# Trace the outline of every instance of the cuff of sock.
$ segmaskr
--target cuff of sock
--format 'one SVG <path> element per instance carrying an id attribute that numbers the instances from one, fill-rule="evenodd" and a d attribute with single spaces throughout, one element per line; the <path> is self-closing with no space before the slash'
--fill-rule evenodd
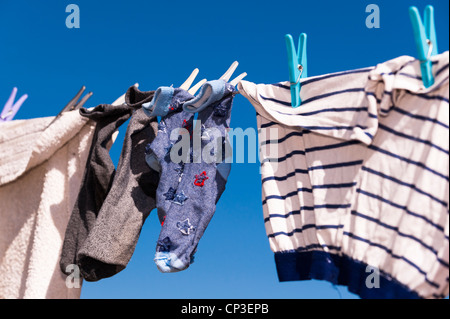
<path id="1" fill-rule="evenodd" d="M 89 257 L 85 256 L 80 256 L 80 259 L 78 265 L 80 268 L 80 272 L 83 278 L 87 281 L 94 282 L 106 278 L 113 276 L 121 271 L 126 268 L 123 265 L 111 264 Z"/>
<path id="2" fill-rule="evenodd" d="M 212 80 L 214 81 L 209 81 L 204 84 L 201 89 L 200 93 L 193 99 L 184 103 L 183 107 L 184 111 L 194 113 L 199 112 L 206 108 L 206 107 L 219 100 L 224 96 L 226 83 L 224 80 Z"/>
<path id="3" fill-rule="evenodd" d="M 156 90 L 153 98 L 150 102 L 142 104 L 145 113 L 149 116 L 163 116 L 167 115 L 169 111 L 169 107 L 173 97 L 174 91 L 174 87 L 161 87 Z"/>

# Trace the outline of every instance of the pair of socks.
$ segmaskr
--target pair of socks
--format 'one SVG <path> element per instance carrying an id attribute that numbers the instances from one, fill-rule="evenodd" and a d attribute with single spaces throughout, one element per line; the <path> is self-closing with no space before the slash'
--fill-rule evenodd
<path id="1" fill-rule="evenodd" d="M 156 248 L 155 262 L 160 272 L 174 272 L 184 270 L 192 263 L 198 244 L 215 212 L 217 202 L 224 191 L 231 166 L 226 157 L 232 157 L 226 133 L 230 123 L 232 103 L 235 93 L 235 87 L 223 80 L 205 82 L 198 96 L 183 101 L 178 98 L 177 89 L 159 88 L 159 97 L 155 94 L 155 101 L 146 106 L 149 114 L 156 115 L 161 110 L 169 112 L 161 118 L 159 135 L 149 147 L 153 155 L 146 155 L 147 163 L 152 167 L 160 167 L 161 176 L 157 192 L 157 208 L 164 213 L 162 226 Z M 194 113 L 198 113 L 197 120 L 193 121 Z M 165 134 L 161 134 L 164 128 Z M 175 110 L 179 111 L 171 114 Z"/>
<path id="2" fill-rule="evenodd" d="M 125 268 L 132 256 L 142 227 L 151 210 L 155 207 L 156 190 L 159 180 L 159 173 L 148 166 L 141 154 L 145 154 L 145 145 L 156 137 L 157 123 L 155 117 L 148 117 L 141 108 L 142 104 L 152 100 L 155 91 L 142 92 L 134 86 L 128 89 L 125 98 L 126 103 L 118 106 L 99 106 L 90 111 L 79 109 L 82 115 L 93 118 L 97 121 L 98 138 L 94 139 L 84 178 L 78 199 L 71 217 L 72 224 L 67 229 L 60 264 L 62 271 L 66 272 L 68 264 L 75 264 L 79 266 L 82 277 L 88 281 L 95 281 L 112 276 Z M 116 171 L 107 149 L 107 143 L 112 135 L 127 119 L 130 119 L 125 136 L 122 151 Z M 113 117 L 106 117 L 111 112 L 115 113 Z M 118 117 L 119 110 L 124 113 Z"/>

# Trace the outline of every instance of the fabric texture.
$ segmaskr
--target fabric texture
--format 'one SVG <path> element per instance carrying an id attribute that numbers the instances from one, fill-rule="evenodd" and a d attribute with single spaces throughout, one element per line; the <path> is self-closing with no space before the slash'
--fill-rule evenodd
<path id="1" fill-rule="evenodd" d="M 155 197 L 159 179 L 159 173 L 148 167 L 144 157 L 146 144 L 155 138 L 157 130 L 157 122 L 155 117 L 148 117 L 142 108 L 142 104 L 152 99 L 154 91 L 143 92 L 132 86 L 127 92 L 125 98 L 126 104 L 133 112 L 126 130 L 122 151 L 112 185 L 100 209 L 96 220 L 85 241 L 78 252 L 78 263 L 83 278 L 88 281 L 95 281 L 112 276 L 124 269 L 132 256 L 145 220 L 156 205 Z"/>
<path id="2" fill-rule="evenodd" d="M 178 88 L 174 89 L 165 87 L 161 87 L 156 91 L 154 100 L 150 103 L 142 106 L 148 116 L 160 116 L 161 118 L 158 124 L 158 134 L 154 140 L 149 140 L 147 145 L 145 158 L 148 165 L 156 171 L 160 171 L 160 178 L 156 193 L 156 202 L 159 220 L 163 224 L 170 206 L 178 186 L 185 162 L 189 161 L 189 152 L 179 154 L 179 150 L 173 145 L 178 145 L 180 141 L 184 141 L 184 144 L 190 145 L 190 132 L 192 132 L 193 122 L 193 113 L 185 112 L 182 107 L 184 102 L 193 98 L 191 94 L 184 90 Z"/>
<path id="3" fill-rule="evenodd" d="M 178 187 L 170 193 L 170 188 L 164 195 L 164 200 L 168 204 L 167 215 L 162 226 L 156 249 L 155 262 L 160 272 L 176 272 L 187 268 L 191 264 L 199 242 L 215 212 L 217 202 L 224 191 L 231 165 L 231 162 L 225 162 L 226 155 L 231 156 L 227 138 L 227 130 L 230 125 L 231 111 L 235 88 L 223 80 L 218 80 L 205 83 L 197 97 L 184 103 L 182 108 L 187 112 L 199 114 L 194 123 L 191 152 L 188 161 L 184 163 L 180 176 Z"/>
<path id="4" fill-rule="evenodd" d="M 279 281 L 320 279 L 347 286 L 349 290 L 364 298 L 441 298 L 448 295 L 449 247 L 449 125 L 448 51 L 432 58 L 435 84 L 428 89 L 424 88 L 421 77 L 419 61 L 405 56 L 368 68 L 330 74 L 302 79 L 301 107 L 291 108 L 289 81 L 268 85 L 242 81 L 237 88 L 256 108 L 260 140 L 263 207 L 264 221 L 271 248 L 274 252 Z M 371 282 L 374 274 L 381 280 Z"/>
<path id="5" fill-rule="evenodd" d="M 108 105 L 99 105 L 91 109 L 81 108 L 79 111 L 82 116 L 91 119 L 96 122 L 96 127 L 85 170 L 83 181 L 72 213 L 66 229 L 60 261 L 60 268 L 63 273 L 70 274 L 72 270 L 73 265 L 78 265 L 78 259 L 77 255 L 88 235 L 92 230 L 97 219 L 100 210 L 111 188 L 115 172 L 115 166 L 109 154 L 109 147 L 111 139 L 116 130 L 131 117 L 132 109 L 126 105 Z"/>
<path id="6" fill-rule="evenodd" d="M 10 299 L 35 298 L 80 298 L 81 282 L 75 283 L 68 277 L 62 274 L 58 265 L 65 231 L 81 185 L 95 128 L 95 122 L 80 116 L 78 110 L 64 113 L 52 123 L 54 117 L 50 117 L 11 121 L 1 124 L 0 135 L 0 278 L 0 298 Z"/>

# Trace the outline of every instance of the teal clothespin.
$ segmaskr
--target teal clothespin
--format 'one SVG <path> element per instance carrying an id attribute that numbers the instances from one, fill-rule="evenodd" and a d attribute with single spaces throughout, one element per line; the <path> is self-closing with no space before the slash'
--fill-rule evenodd
<path id="1" fill-rule="evenodd" d="M 424 18 L 424 23 L 423 23 L 417 8 L 413 6 L 409 7 L 409 14 L 413 28 L 414 36 L 420 62 L 423 85 L 427 88 L 434 84 L 434 77 L 432 71 L 432 65 L 430 57 L 438 54 L 438 50 L 434 18 L 434 8 L 430 5 L 425 7 Z"/>
<path id="2" fill-rule="evenodd" d="M 297 52 L 295 49 L 293 39 L 290 34 L 286 34 L 285 37 L 288 56 L 289 75 L 290 83 L 291 99 L 291 103 L 292 107 L 298 107 L 301 105 L 300 92 L 301 87 L 300 80 L 302 78 L 307 78 L 307 62 L 306 45 L 307 35 L 304 33 L 302 33 L 299 38 L 299 43 Z"/>

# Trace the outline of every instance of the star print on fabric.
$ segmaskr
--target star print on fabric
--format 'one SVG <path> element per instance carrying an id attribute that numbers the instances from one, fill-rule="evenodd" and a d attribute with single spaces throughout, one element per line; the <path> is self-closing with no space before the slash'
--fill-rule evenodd
<path id="1" fill-rule="evenodd" d="M 183 176 L 184 166 L 183 168 L 184 164 L 183 166 L 175 168 L 174 167 L 174 171 L 178 173 L 178 177 L 179 177 Z"/>
<path id="2" fill-rule="evenodd" d="M 169 143 L 171 144 L 163 149 L 165 149 L 165 153 L 166 155 L 169 154 L 173 146 L 173 143 Z"/>
<path id="3" fill-rule="evenodd" d="M 164 239 L 160 240 L 157 241 L 157 251 L 160 252 L 168 252 L 170 251 L 172 242 L 171 241 L 169 237 L 165 237 Z"/>
<path id="4" fill-rule="evenodd" d="M 188 217 L 186 220 L 179 222 L 178 221 L 176 225 L 178 229 L 179 229 L 181 233 L 185 235 L 188 235 L 192 232 L 190 231 L 195 231 L 195 227 L 191 225 L 191 224 Z"/>
<path id="5" fill-rule="evenodd" d="M 174 199 L 176 194 L 176 190 L 174 188 L 170 187 L 168 191 L 162 195 L 167 199 L 165 200 L 172 200 Z"/>
<path id="6" fill-rule="evenodd" d="M 165 134 L 166 130 L 166 125 L 164 121 L 162 121 L 158 123 L 158 131 L 164 132 Z"/>
<path id="7" fill-rule="evenodd" d="M 182 128 L 186 129 L 187 130 L 189 135 L 190 135 L 190 136 L 191 141 L 193 136 L 192 133 L 192 125 L 186 121 L 186 119 L 183 120 Z M 186 132 L 181 133 L 183 134 Z"/>
<path id="8" fill-rule="evenodd" d="M 209 178 L 206 173 L 206 171 L 204 171 L 199 175 L 195 175 L 195 178 L 194 185 L 202 187 L 204 186 L 204 182 Z"/>
<path id="9" fill-rule="evenodd" d="M 228 109 L 226 105 L 224 104 L 220 104 L 215 107 L 213 112 L 214 116 L 221 117 L 225 117 L 227 115 Z"/>
<path id="10" fill-rule="evenodd" d="M 183 121 L 182 127 L 189 131 L 191 131 L 191 126 L 186 120 L 185 118 Z"/>
<path id="11" fill-rule="evenodd" d="M 181 193 L 176 193 L 172 201 L 174 203 L 179 205 L 183 205 L 184 203 L 188 198 L 184 193 L 182 190 Z"/>
<path id="12" fill-rule="evenodd" d="M 211 139 L 209 132 L 209 130 L 205 128 L 205 127 L 202 123 L 201 130 L 201 139 L 205 141 L 210 141 Z"/>

